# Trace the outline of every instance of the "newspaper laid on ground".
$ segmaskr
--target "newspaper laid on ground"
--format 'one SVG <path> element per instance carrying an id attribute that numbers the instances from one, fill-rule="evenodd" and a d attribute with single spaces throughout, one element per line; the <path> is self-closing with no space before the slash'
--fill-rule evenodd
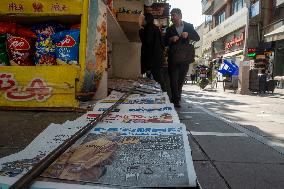
<path id="1" fill-rule="evenodd" d="M 86 137 L 79 141 L 67 151 L 53 164 L 49 168 L 42 176 L 67 180 L 72 180 L 105 184 L 115 186 L 148 187 L 182 187 L 195 186 L 196 182 L 196 178 L 191 157 L 191 153 L 186 132 L 185 125 L 176 123 L 176 124 L 100 124 L 89 133 Z"/>
<path id="2" fill-rule="evenodd" d="M 185 126 L 179 123 L 165 124 L 158 123 L 152 124 L 105 124 L 101 123 L 84 138 L 79 141 L 58 159 L 42 176 L 67 180 L 90 182 L 103 185 L 149 187 L 178 187 L 195 186 L 196 177 L 191 157 L 191 151 L 188 142 Z M 4 176 L 18 178 L 24 174 L 33 163 L 39 161 L 40 157 L 36 149 L 40 149 L 51 140 L 43 136 L 34 140 L 32 147 L 28 146 L 26 150 L 0 160 L 1 168 L 0 175 L 0 181 L 5 180 Z M 54 136 L 59 134 L 54 125 L 46 131 L 45 136 Z M 53 144 L 50 148 L 54 148 L 57 144 Z M 3 189 L 5 183 L 0 182 Z M 33 160 L 28 158 L 34 156 Z M 59 132 L 64 133 L 64 131 Z"/>
<path id="3" fill-rule="evenodd" d="M 196 178 L 191 157 L 191 151 L 188 142 L 185 126 L 180 122 L 177 114 L 165 93 L 157 93 L 159 94 L 131 95 L 100 123 L 98 127 L 91 131 L 86 137 L 79 141 L 55 162 L 44 174 L 45 177 L 50 177 L 65 180 L 82 181 L 109 187 L 116 186 L 159 187 L 180 187 L 195 186 Z M 22 151 L 0 159 L 0 189 L 5 189 L 26 173 L 41 160 L 53 151 L 57 147 L 108 108 L 121 97 L 124 93 L 113 92 L 107 98 L 102 100 L 95 104 L 93 111 L 87 113 L 74 121 L 67 121 L 62 124 L 52 124 L 48 127 L 40 134 Z M 88 186 L 72 186 L 56 183 L 37 182 L 31 187 L 34 189 L 49 188 L 53 189 L 60 188 L 88 188 Z"/>

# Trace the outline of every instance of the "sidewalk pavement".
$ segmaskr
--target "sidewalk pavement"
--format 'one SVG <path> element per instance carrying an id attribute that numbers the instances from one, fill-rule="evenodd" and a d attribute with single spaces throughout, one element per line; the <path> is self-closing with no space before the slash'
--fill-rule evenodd
<path id="1" fill-rule="evenodd" d="M 256 95 L 258 94 L 246 95 L 234 94 L 234 92 L 229 90 L 223 91 L 222 87 L 222 83 L 218 83 L 218 90 L 211 90 L 209 87 L 204 90 L 200 90 L 196 85 L 186 85 L 184 89 L 184 95 L 186 100 L 193 101 L 195 105 L 200 106 L 204 108 L 210 112 L 220 115 L 219 117 L 221 117 L 234 123 L 241 125 L 246 129 L 262 137 L 269 142 L 271 146 L 277 149 L 284 154 L 284 89 L 276 89 L 275 94 L 266 94 Z"/>
<path id="2" fill-rule="evenodd" d="M 0 158 L 18 152 L 22 150 L 47 127 L 52 123 L 61 124 L 68 120 L 74 120 L 82 115 L 82 113 L 70 112 L 55 112 L 33 111 L 0 111 L 0 131 L 1 135 L 0 140 Z"/>
<path id="3" fill-rule="evenodd" d="M 233 91 L 229 91 L 223 92 L 221 88 L 214 90 L 207 89 L 203 90 L 194 85 L 184 85 L 182 108 L 177 110 L 183 123 L 185 123 L 189 132 L 190 143 L 192 150 L 194 163 L 197 175 L 202 188 L 211 189 L 215 188 L 220 189 L 224 188 L 243 189 L 247 188 L 266 189 L 284 188 L 284 142 L 283 138 L 284 130 L 284 124 L 283 108 L 284 98 L 282 91 L 278 91 L 273 95 L 244 95 L 234 94 Z"/>

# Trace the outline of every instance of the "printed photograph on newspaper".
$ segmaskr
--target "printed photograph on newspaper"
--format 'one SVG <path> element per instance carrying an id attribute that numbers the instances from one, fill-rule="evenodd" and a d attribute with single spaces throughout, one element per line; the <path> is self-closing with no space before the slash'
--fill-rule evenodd
<path id="1" fill-rule="evenodd" d="M 185 125 L 179 123 L 167 124 L 118 124 L 105 124 L 101 123 L 83 138 L 70 148 L 48 168 L 42 176 L 52 178 L 98 183 L 110 185 L 146 187 L 183 187 L 196 185 L 196 177 L 191 157 L 191 151 L 188 142 Z"/>

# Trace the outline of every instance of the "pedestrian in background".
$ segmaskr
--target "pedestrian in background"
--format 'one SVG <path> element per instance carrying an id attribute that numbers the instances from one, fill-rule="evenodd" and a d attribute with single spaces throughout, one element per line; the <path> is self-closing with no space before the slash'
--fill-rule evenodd
<path id="1" fill-rule="evenodd" d="M 194 84 L 196 83 L 196 74 L 195 73 L 191 73 L 190 77 L 191 79 L 191 83 Z"/>
<path id="2" fill-rule="evenodd" d="M 141 50 L 141 73 L 144 74 L 150 71 L 152 75 L 154 80 L 158 82 L 161 86 L 162 90 L 165 91 L 165 87 L 164 82 L 161 75 L 161 69 L 163 65 L 164 58 L 163 51 L 164 46 L 162 42 L 162 40 L 161 33 L 159 29 L 154 23 L 154 17 L 151 13 L 147 13 L 143 16 L 145 16 L 143 27 L 139 30 L 139 34 L 142 45 Z"/>
<path id="3" fill-rule="evenodd" d="M 169 47 L 169 55 L 168 59 L 169 69 L 169 75 L 170 79 L 171 91 L 172 95 L 171 102 L 174 103 L 175 107 L 180 107 L 180 104 L 182 89 L 185 79 L 189 69 L 189 64 L 193 62 L 194 60 L 185 62 L 179 63 L 176 62 L 173 57 L 174 57 L 174 51 L 172 51 L 174 45 L 181 41 L 184 43 L 189 43 L 193 41 L 199 41 L 200 39 L 199 35 L 198 34 L 194 29 L 193 25 L 189 23 L 182 21 L 182 13 L 180 9 L 176 8 L 174 8 L 171 12 L 171 18 L 173 25 L 168 28 L 167 28 L 165 41 L 166 43 Z M 193 50 L 187 53 L 191 54 L 194 58 L 194 48 L 192 45 Z"/>

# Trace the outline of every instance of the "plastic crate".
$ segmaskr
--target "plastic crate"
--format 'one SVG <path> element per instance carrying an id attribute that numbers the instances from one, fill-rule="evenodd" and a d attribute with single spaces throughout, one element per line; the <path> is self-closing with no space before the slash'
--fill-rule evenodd
<path id="1" fill-rule="evenodd" d="M 239 70 L 238 66 L 233 63 L 232 63 L 227 60 L 223 60 L 223 63 L 221 65 L 219 70 L 217 71 L 224 75 L 239 75 Z"/>

